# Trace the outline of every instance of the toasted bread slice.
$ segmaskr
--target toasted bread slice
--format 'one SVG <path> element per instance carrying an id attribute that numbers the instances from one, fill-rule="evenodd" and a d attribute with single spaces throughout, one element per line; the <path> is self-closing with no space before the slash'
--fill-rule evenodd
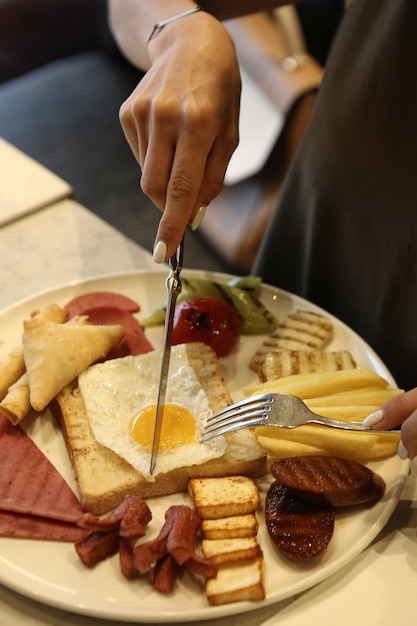
<path id="1" fill-rule="evenodd" d="M 261 356 L 266 352 L 271 352 L 283 350 L 321 350 L 331 338 L 333 334 L 333 326 L 330 320 L 322 315 L 309 311 L 296 310 L 286 318 L 284 322 L 271 334 L 267 338 L 256 352 L 251 361 L 250 366 L 254 371 L 258 371 L 258 363 Z"/>
<path id="2" fill-rule="evenodd" d="M 208 539 L 222 539 L 243 538 L 257 536 L 258 524 L 255 514 L 251 513 L 251 514 L 231 516 L 212 520 L 208 519 L 201 522 L 201 530 L 203 538 Z"/>
<path id="3" fill-rule="evenodd" d="M 263 599 L 265 597 L 264 578 L 264 559 L 260 557 L 255 559 L 244 562 L 231 563 L 219 567 L 217 577 L 208 580 L 206 584 L 206 594 L 209 601 L 212 605 L 220 605 L 240 601 L 254 601 Z"/>
<path id="4" fill-rule="evenodd" d="M 188 490 L 193 500 L 195 509 L 200 519 L 217 519 L 236 515 L 249 514 L 255 512 L 258 508 L 260 504 L 260 497 L 258 488 L 256 482 L 247 476 L 231 475 L 218 478 L 214 478 L 208 479 L 203 477 L 191 479 L 188 484 Z"/>
<path id="5" fill-rule="evenodd" d="M 67 447 L 76 477 L 80 499 L 84 509 L 98 515 L 106 512 L 118 505 L 128 493 L 144 498 L 148 498 L 186 491 L 189 479 L 202 476 L 224 476 L 230 474 L 246 474 L 252 476 L 262 476 L 266 471 L 266 456 L 250 431 L 243 429 L 227 435 L 227 449 L 223 456 L 201 465 L 194 465 L 180 468 L 156 475 L 153 481 L 146 480 L 143 475 L 112 451 L 98 443 L 94 436 L 89 423 L 84 403 L 76 381 L 63 390 L 56 398 L 52 405 L 53 411 L 60 419 Z M 232 400 L 220 372 L 217 358 L 213 350 L 204 344 L 196 343 L 186 345 L 188 359 L 208 397 L 211 406 L 214 412 L 230 404 Z"/>
<path id="6" fill-rule="evenodd" d="M 295 374 L 307 374 L 316 372 L 335 371 L 346 369 L 352 369 L 356 368 L 356 363 L 349 350 L 326 351 L 282 350 L 274 352 L 267 352 L 259 357 L 258 366 L 258 374 L 260 382 L 264 382 Z"/>

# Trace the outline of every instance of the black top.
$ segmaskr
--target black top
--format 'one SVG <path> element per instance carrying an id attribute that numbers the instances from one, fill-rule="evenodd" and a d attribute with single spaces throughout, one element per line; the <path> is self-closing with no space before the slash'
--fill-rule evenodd
<path id="1" fill-rule="evenodd" d="M 417 386 L 417 22 L 417 0 L 354 0 L 342 21 L 331 52 L 312 121 L 293 163 L 253 271 L 266 282 L 300 295 L 324 308 L 356 330 L 380 355 L 400 385 L 405 388 Z"/>

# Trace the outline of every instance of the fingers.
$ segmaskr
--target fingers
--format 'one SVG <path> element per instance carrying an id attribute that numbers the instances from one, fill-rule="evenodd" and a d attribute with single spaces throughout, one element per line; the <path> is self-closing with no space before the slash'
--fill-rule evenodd
<path id="1" fill-rule="evenodd" d="M 417 387 L 410 390 L 393 398 L 383 405 L 378 411 L 367 417 L 364 421 L 368 426 L 373 426 L 378 430 L 388 430 L 397 427 L 401 425 L 401 441 L 398 452 L 401 459 L 414 458 L 417 454 Z"/>
<path id="2" fill-rule="evenodd" d="M 377 425 L 378 429 L 388 429 L 396 427 L 402 424 L 417 408 L 417 387 L 404 393 L 397 395 L 386 403 L 381 408 L 383 412 L 383 419 Z"/>
<path id="3" fill-rule="evenodd" d="M 220 160 L 213 164 L 213 160 L 207 153 L 208 147 L 204 151 L 201 147 L 203 141 L 199 141 L 200 147 L 195 146 L 195 137 L 189 142 L 183 135 L 178 142 L 174 156 L 171 171 L 168 164 L 168 170 L 165 174 L 168 178 L 168 183 L 163 182 L 161 173 L 159 180 L 161 187 L 158 191 L 151 187 L 145 175 L 148 162 L 147 158 L 142 181 L 142 188 L 146 194 L 154 197 L 165 192 L 163 211 L 156 236 L 155 243 L 162 242 L 166 244 L 166 257 L 173 256 L 178 245 L 188 224 L 193 224 L 194 229 L 201 221 L 204 211 L 201 207 L 206 207 L 209 203 L 220 191 L 223 183 L 224 173 L 224 165 L 219 168 L 218 164 Z M 156 168 L 152 167 L 151 172 L 155 172 Z"/>
<path id="4" fill-rule="evenodd" d="M 417 454 L 417 409 L 403 422 L 401 429 L 401 442 L 399 450 L 399 454 L 401 458 L 414 458 Z"/>
<path id="5" fill-rule="evenodd" d="M 201 107 L 195 113 L 188 108 L 179 122 L 172 123 L 167 119 L 161 122 L 161 115 L 157 119 L 154 111 L 149 133 L 149 141 L 143 165 L 141 184 L 143 192 L 150 197 L 163 213 L 156 236 L 155 243 L 164 242 L 166 246 L 166 259 L 174 254 L 188 223 L 195 229 L 201 222 L 206 207 L 211 201 L 221 191 L 227 166 L 231 156 L 238 143 L 238 107 L 227 115 L 228 129 L 223 130 L 223 125 Z M 178 126 L 181 125 L 182 131 L 178 136 Z"/>
<path id="6" fill-rule="evenodd" d="M 157 258 L 160 262 L 174 254 L 188 224 L 198 225 L 204 214 L 204 209 L 221 190 L 228 162 L 238 142 L 238 130 L 241 80 L 233 43 L 224 27 L 209 14 L 198 15 L 199 19 L 184 21 L 161 32 L 153 43 L 151 67 L 120 109 L 120 120 L 129 145 L 142 170 L 141 188 L 162 213 L 155 241 L 158 251 Z"/>

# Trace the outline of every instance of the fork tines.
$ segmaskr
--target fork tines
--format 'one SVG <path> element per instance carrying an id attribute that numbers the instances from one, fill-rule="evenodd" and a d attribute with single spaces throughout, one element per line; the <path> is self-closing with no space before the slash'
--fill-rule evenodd
<path id="1" fill-rule="evenodd" d="M 230 431 L 246 427 L 259 425 L 266 421 L 273 402 L 269 394 L 246 399 L 229 406 L 208 418 L 200 443 L 204 443 L 210 439 L 218 436 Z"/>

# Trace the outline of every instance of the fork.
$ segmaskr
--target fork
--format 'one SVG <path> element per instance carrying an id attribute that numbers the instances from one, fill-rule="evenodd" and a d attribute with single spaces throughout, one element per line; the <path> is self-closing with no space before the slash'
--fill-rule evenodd
<path id="1" fill-rule="evenodd" d="M 246 427 L 265 425 L 288 429 L 311 423 L 328 426 L 340 429 L 360 431 L 370 431 L 371 429 L 360 422 L 354 422 L 327 418 L 313 413 L 299 397 L 286 394 L 276 394 L 271 393 L 251 397 L 231 405 L 209 417 L 201 439 L 201 443 L 223 434 Z"/>

